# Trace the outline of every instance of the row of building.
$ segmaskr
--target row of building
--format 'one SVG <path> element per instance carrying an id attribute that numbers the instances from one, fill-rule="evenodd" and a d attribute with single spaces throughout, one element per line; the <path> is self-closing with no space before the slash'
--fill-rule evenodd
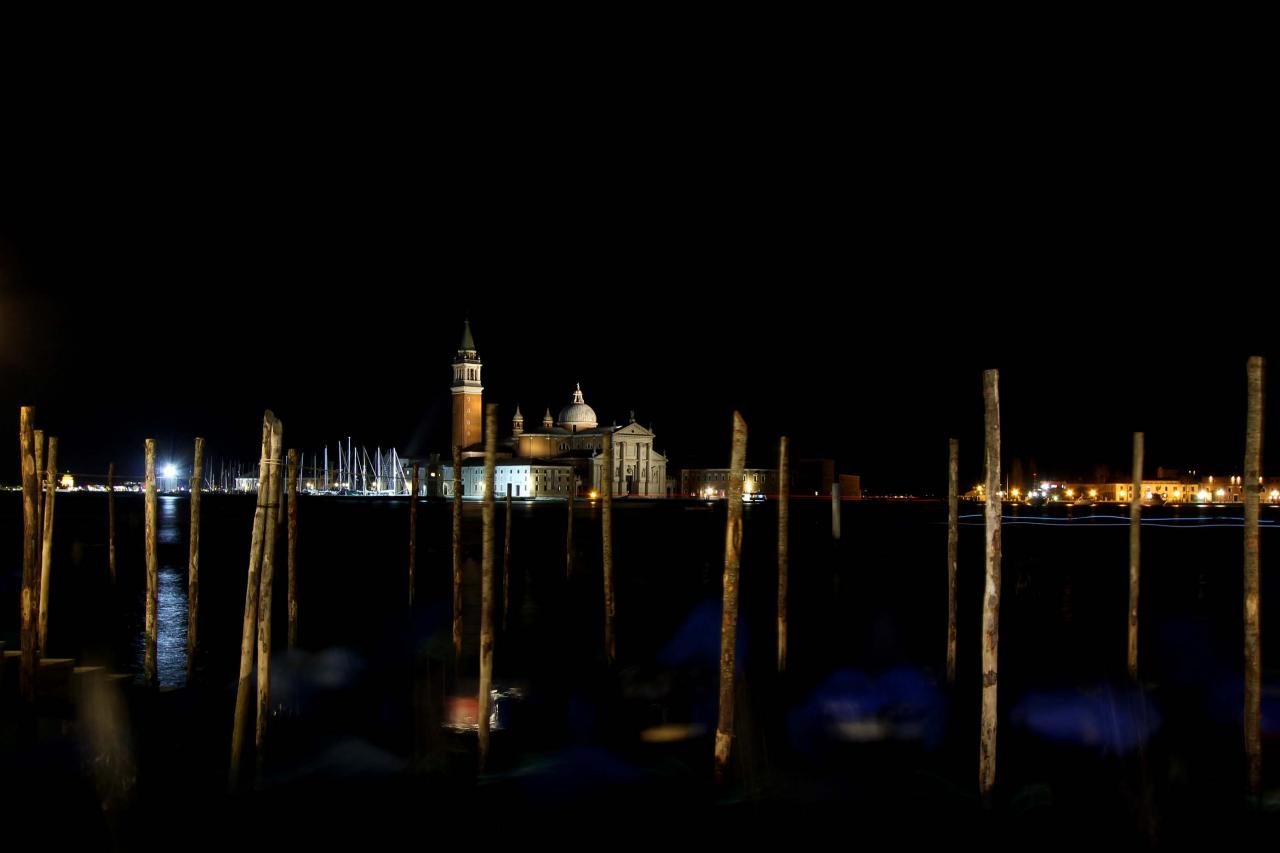
<path id="1" fill-rule="evenodd" d="M 1245 499 L 1241 475 L 1210 476 L 1190 476 L 1166 477 L 1142 481 L 1140 500 L 1174 504 L 1239 503 Z M 1045 481 L 1032 488 L 1012 487 L 1000 496 L 1008 500 L 1038 502 L 1106 502 L 1129 503 L 1134 497 L 1133 482 L 1089 483 L 1085 482 Z M 1262 501 L 1280 504 L 1280 477 L 1262 479 Z M 965 498 L 984 500 L 983 487 L 978 485 L 968 492 Z"/>
<path id="2" fill-rule="evenodd" d="M 609 488 L 615 496 L 660 497 L 682 496 L 712 498 L 727 496 L 729 488 L 729 468 L 682 469 L 678 480 L 668 476 L 666 456 L 657 449 L 654 431 L 639 424 L 633 411 L 627 424 L 602 426 L 578 384 L 569 403 L 553 418 L 550 406 L 536 425 L 527 426 L 518 404 L 512 419 L 510 435 L 496 437 L 495 493 L 505 495 L 509 487 L 513 498 L 566 498 L 570 493 L 597 496 Z M 453 363 L 452 410 L 453 445 L 462 448 L 461 486 L 463 497 L 483 497 L 483 367 L 468 321 Z M 791 473 L 793 494 L 829 495 L 835 481 L 833 460 L 797 460 Z M 422 461 L 424 490 L 428 496 L 452 497 L 453 462 L 436 456 Z M 778 469 L 751 468 L 744 475 L 744 491 L 753 494 L 777 495 Z M 839 479 L 844 497 L 861 496 L 859 478 L 846 476 Z M 604 469 L 604 442 L 612 441 L 612 467 Z"/>

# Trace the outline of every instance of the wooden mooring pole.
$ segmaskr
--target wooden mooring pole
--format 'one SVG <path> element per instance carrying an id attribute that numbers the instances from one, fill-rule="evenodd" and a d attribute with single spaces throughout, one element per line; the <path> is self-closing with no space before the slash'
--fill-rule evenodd
<path id="1" fill-rule="evenodd" d="M 157 534 L 157 516 L 155 466 L 155 440 L 148 438 L 145 442 L 145 482 L 144 517 L 146 578 L 144 677 L 147 687 L 158 687 L 157 657 L 158 647 L 158 564 L 156 548 Z"/>
<path id="2" fill-rule="evenodd" d="M 35 441 L 36 479 L 39 492 L 37 500 L 36 532 L 37 538 L 37 574 L 43 578 L 42 566 L 43 556 L 42 542 L 44 526 L 44 514 L 47 495 L 46 480 L 46 443 L 44 431 L 37 429 L 34 433 Z M 39 644 L 39 635 L 37 631 L 37 643 Z M 37 657 L 41 653 L 37 649 Z"/>
<path id="3" fill-rule="evenodd" d="M 415 599 L 416 581 L 416 551 L 417 529 L 417 510 L 419 483 L 419 463 L 414 462 L 412 469 L 409 503 L 409 575 L 408 579 L 409 589 L 409 604 L 412 608 Z"/>
<path id="4" fill-rule="evenodd" d="M 715 779 L 718 784 L 724 781 L 734 733 L 736 633 L 738 613 L 738 588 L 742 535 L 742 509 L 743 475 L 747 437 L 747 427 L 740 413 L 735 411 L 733 415 L 732 447 L 729 481 L 724 563 L 718 723 L 715 738 Z"/>
<path id="5" fill-rule="evenodd" d="M 1142 471 L 1144 462 L 1144 432 L 1135 432 L 1133 436 L 1133 457 L 1132 490 L 1130 506 L 1129 559 L 1129 589 L 1127 667 L 1129 677 L 1136 680 L 1138 673 L 1138 645 L 1141 518 L 1143 491 Z"/>
<path id="6" fill-rule="evenodd" d="M 957 628 L 957 589 L 958 541 L 958 439 L 949 439 L 948 488 L 947 494 L 948 508 L 947 566 L 948 580 L 948 615 L 946 669 L 947 685 L 954 685 L 956 672 Z"/>
<path id="7" fill-rule="evenodd" d="M 461 549 L 462 543 L 462 447 L 456 444 L 453 448 L 453 468 L 452 489 L 453 493 L 452 512 L 452 634 L 455 668 L 460 659 L 462 640 L 462 602 L 461 591 L 462 569 Z"/>
<path id="8" fill-rule="evenodd" d="M 1255 801 L 1260 797 L 1262 786 L 1262 746 L 1260 728 L 1261 704 L 1260 589 L 1259 519 L 1262 484 L 1262 462 L 1264 383 L 1264 358 L 1254 355 L 1247 362 L 1247 392 L 1246 451 L 1244 463 L 1244 494 L 1245 506 L 1244 539 L 1244 654 L 1245 658 L 1244 697 L 1244 734 L 1248 791 Z"/>
<path id="9" fill-rule="evenodd" d="M 255 754 L 257 766 L 261 769 L 264 760 L 266 731 L 270 713 L 270 676 L 272 637 L 272 610 L 277 533 L 280 517 L 279 508 L 282 492 L 283 470 L 282 423 L 277 417 L 274 421 L 269 444 L 271 463 L 268 467 L 268 512 L 266 520 L 261 568 L 257 636 L 257 713 L 255 733 Z"/>
<path id="10" fill-rule="evenodd" d="M 24 405 L 20 410 L 20 441 L 23 494 L 23 570 L 21 594 L 21 645 L 20 692 L 25 702 L 34 703 L 38 637 L 37 622 L 39 571 L 38 552 L 39 485 L 36 474 L 35 443 L 33 426 L 35 409 Z"/>
<path id="11" fill-rule="evenodd" d="M 47 636 L 54 522 L 54 508 L 58 482 L 57 465 L 58 437 L 50 436 L 47 441 L 47 462 L 45 470 L 46 482 L 42 513 L 42 542 L 40 568 L 40 589 L 38 623 L 38 654 L 43 657 L 47 650 Z"/>
<path id="12" fill-rule="evenodd" d="M 789 541 L 789 502 L 790 480 L 789 471 L 788 440 L 786 436 L 782 436 L 779 443 L 778 518 L 778 538 L 777 549 L 778 571 L 777 614 L 777 666 L 779 672 L 785 672 L 787 660 L 787 610 L 789 557 L 788 553 Z"/>
<path id="13" fill-rule="evenodd" d="M 571 482 L 567 505 L 566 550 L 566 578 L 572 577 L 574 569 L 574 551 L 573 524 L 576 482 Z M 572 475 L 571 481 L 576 478 Z"/>
<path id="14" fill-rule="evenodd" d="M 266 487 L 269 457 L 270 439 L 275 419 L 269 409 L 264 416 L 262 434 L 257 497 L 252 533 L 242 630 L 241 653 L 233 729 L 229 778 L 229 787 L 234 790 L 238 783 L 240 772 L 240 763 L 246 731 L 250 699 L 250 684 L 253 674 L 254 649 L 260 588 L 259 580 L 262 557 L 262 542 L 264 534 L 269 493 Z"/>
<path id="15" fill-rule="evenodd" d="M 291 448 L 288 452 L 288 484 L 287 488 L 288 518 L 287 570 L 288 574 L 287 595 L 288 630 L 287 637 L 287 650 L 293 650 L 297 644 L 298 618 L 297 583 L 297 512 L 299 460 L 297 451 Z"/>
<path id="16" fill-rule="evenodd" d="M 1002 509 L 1000 463 L 1001 448 L 998 370 L 984 370 L 985 448 L 985 534 L 986 568 L 983 612 L 982 653 L 982 701 L 980 731 L 980 792 L 984 802 L 990 804 L 995 781 L 997 730 L 998 639 L 1001 574 L 1001 523 Z"/>
<path id="17" fill-rule="evenodd" d="M 195 680 L 198 643 L 199 584 L 200 516 L 204 459 L 204 437 L 195 437 L 194 460 L 189 486 L 190 492 L 190 523 L 189 546 L 187 659 L 187 678 L 189 683 Z"/>
<path id="18" fill-rule="evenodd" d="M 505 505 L 506 515 L 505 521 L 502 578 L 502 619 L 501 628 L 504 633 L 507 629 L 509 602 L 509 590 L 510 584 L 509 565 L 511 546 L 512 503 L 512 485 L 509 481 L 506 485 Z"/>
<path id="19" fill-rule="evenodd" d="M 114 475 L 115 467 L 114 463 L 110 463 L 108 468 L 107 483 L 108 523 L 108 552 L 109 572 L 111 581 L 114 587 L 117 578 L 116 567 L 115 530 L 114 483 Z"/>
<path id="20" fill-rule="evenodd" d="M 841 490 L 839 482 L 834 482 L 831 487 L 831 535 L 834 540 L 839 540 L 841 537 Z"/>
<path id="21" fill-rule="evenodd" d="M 494 631 L 493 623 L 495 536 L 494 530 L 495 512 L 494 492 L 498 406 L 488 403 L 485 408 L 485 451 L 482 520 L 482 575 L 480 657 L 480 669 L 478 695 L 478 764 L 480 773 L 484 771 L 489 750 Z"/>
<path id="22" fill-rule="evenodd" d="M 602 530 L 605 654 L 608 662 L 613 663 L 616 655 L 616 644 L 614 630 L 615 607 L 613 581 L 612 510 L 612 499 L 615 476 L 613 465 L 613 433 L 607 433 L 603 440 L 603 463 L 602 470 L 605 474 L 602 495 Z"/>

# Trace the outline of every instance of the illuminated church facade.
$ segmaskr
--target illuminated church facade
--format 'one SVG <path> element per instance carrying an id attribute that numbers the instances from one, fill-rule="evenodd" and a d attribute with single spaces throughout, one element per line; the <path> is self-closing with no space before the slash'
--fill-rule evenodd
<path id="1" fill-rule="evenodd" d="M 498 458 L 495 468 L 495 490 L 501 497 L 510 485 L 513 497 L 560 497 L 587 492 L 601 493 L 608 486 L 616 496 L 658 497 L 668 495 L 667 458 L 655 448 L 655 433 L 636 422 L 633 411 L 627 425 L 600 425 L 580 386 L 554 419 L 549 406 L 538 424 L 527 428 L 518 403 L 511 421 L 511 435 L 497 440 Z M 483 497 L 483 404 L 482 365 L 468 321 L 453 365 L 452 404 L 452 443 L 463 448 L 463 497 Z M 606 441 L 613 441 L 613 470 L 605 471 L 603 453 Z M 452 488 L 452 467 L 447 465 L 442 493 L 449 496 Z"/>

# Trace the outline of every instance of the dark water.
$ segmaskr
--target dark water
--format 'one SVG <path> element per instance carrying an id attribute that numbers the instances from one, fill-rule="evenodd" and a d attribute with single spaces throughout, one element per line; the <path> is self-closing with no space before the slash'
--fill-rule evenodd
<path id="1" fill-rule="evenodd" d="M 845 503 L 842 541 L 832 543 L 827 502 L 793 502 L 789 670 L 784 679 L 775 673 L 776 517 L 772 502 L 746 506 L 739 655 L 740 694 L 730 798 L 708 786 L 716 708 L 725 505 L 618 502 L 615 515 L 618 662 L 604 662 L 598 508 L 579 502 L 575 524 L 577 572 L 565 580 L 563 504 L 514 504 L 509 625 L 497 635 L 496 686 L 521 698 L 504 701 L 487 783 L 474 795 L 467 735 L 415 739 L 413 683 L 429 704 L 474 690 L 479 629 L 480 506 L 466 506 L 465 637 L 460 666 L 451 665 L 449 506 L 420 504 L 417 607 L 407 607 L 407 502 L 304 496 L 299 504 L 299 652 L 285 654 L 284 538 L 277 557 L 274 749 L 265 768 L 268 793 L 244 807 L 260 818 L 266 801 L 288 812 L 315 797 L 354 809 L 353 778 L 388 808 L 425 783 L 435 803 L 557 809 L 637 803 L 658 811 L 695 803 L 752 821 L 796 806 L 913 828 L 912 814 L 946 815 L 979 832 L 989 819 L 976 805 L 983 540 L 979 506 L 962 509 L 958 685 L 945 686 L 945 505 L 934 503 Z M 1206 833 L 1241 806 L 1242 536 L 1239 507 L 1148 510 L 1143 531 L 1141 693 L 1125 683 L 1128 523 L 1121 508 L 1010 509 L 1005 528 L 1001 623 L 999 787 L 1000 832 L 1071 836 L 1102 824 L 1125 840 L 1166 842 Z M 167 698 L 174 711 L 151 732 L 138 730 L 139 790 L 173 812 L 163 780 L 188 780 L 211 797 L 225 779 L 253 505 L 251 497 L 208 495 L 203 503 L 199 687 Z M 105 495 L 64 493 L 58 497 L 48 654 L 140 672 L 144 575 L 140 495 L 117 495 L 119 583 L 107 579 Z M 163 685 L 182 685 L 186 676 L 187 500 L 160 498 L 160 677 Z M 0 494 L 0 553 L 12 555 L 0 579 L 2 636 L 16 649 L 21 549 L 20 496 Z M 1280 696 L 1271 670 L 1263 709 L 1267 783 L 1274 788 Z M 1278 608 L 1265 569 L 1280 534 L 1263 531 L 1264 665 Z M 174 731 L 172 719 L 194 719 L 201 732 Z M 497 508 L 499 573 L 505 513 Z M 674 741 L 652 742 L 663 731 L 684 733 Z"/>

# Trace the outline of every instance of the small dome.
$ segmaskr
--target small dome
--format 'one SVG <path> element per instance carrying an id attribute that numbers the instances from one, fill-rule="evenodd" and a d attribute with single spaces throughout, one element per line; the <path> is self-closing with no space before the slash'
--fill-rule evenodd
<path id="1" fill-rule="evenodd" d="M 592 429 L 598 427 L 598 422 L 595 411 L 586 404 L 579 384 L 575 391 L 572 403 L 561 410 L 558 419 L 558 426 L 568 429 Z"/>

